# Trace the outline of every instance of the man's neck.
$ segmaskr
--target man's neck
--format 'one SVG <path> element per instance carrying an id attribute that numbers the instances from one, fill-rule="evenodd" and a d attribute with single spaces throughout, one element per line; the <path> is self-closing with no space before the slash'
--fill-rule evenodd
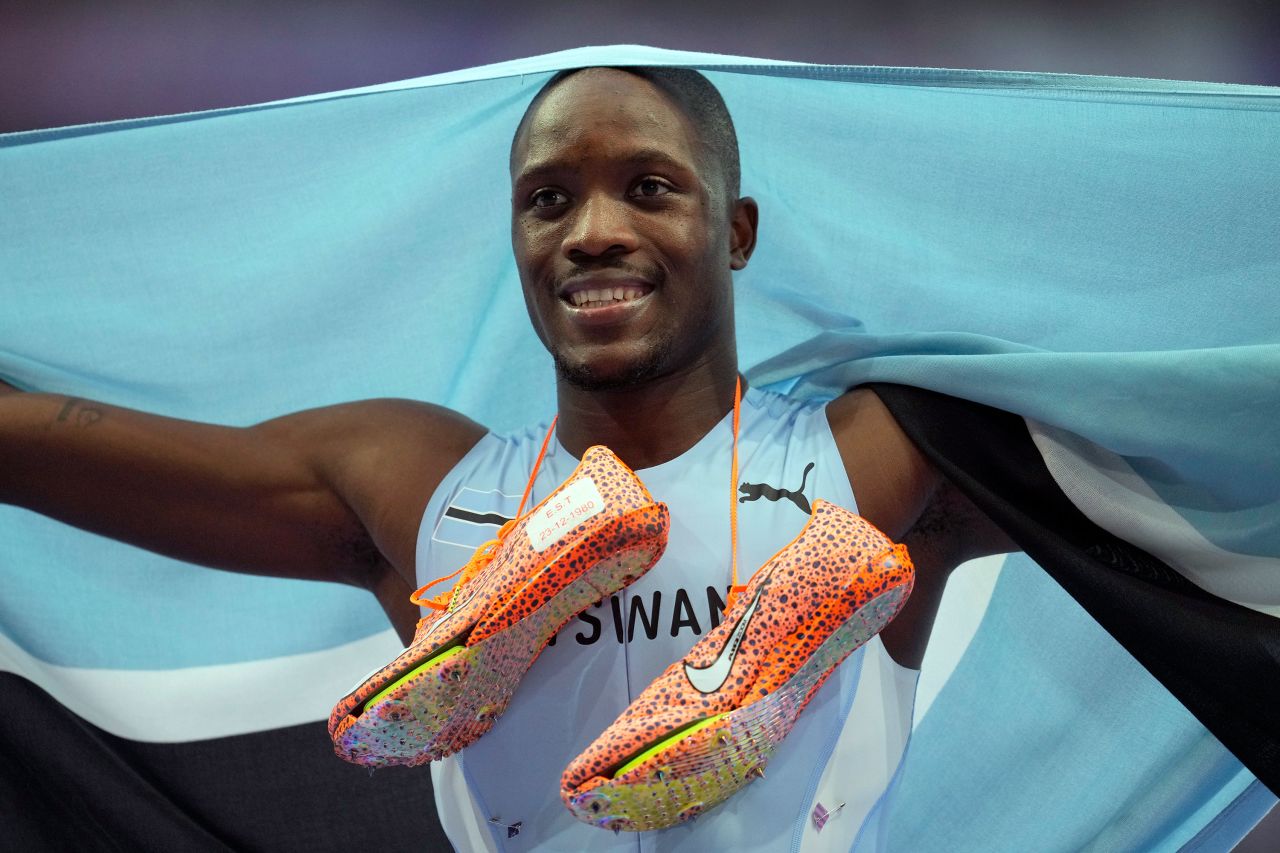
<path id="1" fill-rule="evenodd" d="M 557 383 L 558 411 L 557 436 L 566 449 L 579 458 L 591 445 L 604 444 L 633 469 L 649 468 L 678 457 L 698 442 L 733 408 L 737 374 L 735 362 L 663 376 L 639 386 L 609 391 L 587 391 L 559 379 Z M 741 389 L 745 394 L 746 382 L 744 378 Z"/>

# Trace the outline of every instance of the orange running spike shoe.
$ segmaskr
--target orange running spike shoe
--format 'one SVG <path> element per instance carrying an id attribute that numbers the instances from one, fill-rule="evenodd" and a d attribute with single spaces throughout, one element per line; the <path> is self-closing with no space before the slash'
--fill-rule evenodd
<path id="1" fill-rule="evenodd" d="M 605 828 L 641 831 L 669 827 L 718 805 L 759 775 L 812 696 L 839 663 L 895 617 L 912 589 L 914 571 L 904 546 L 896 545 L 860 516 L 819 499 L 802 533 L 758 570 L 718 627 L 707 634 L 683 659 L 671 665 L 563 772 L 561 798 L 577 819 Z"/>
<path id="2" fill-rule="evenodd" d="M 365 766 L 416 765 L 454 753 L 478 739 L 504 711 L 518 683 L 556 631 L 579 612 L 636 580 L 658 561 L 665 548 L 669 526 L 668 507 L 654 501 L 637 476 L 606 447 L 591 447 L 568 480 L 528 513 L 503 526 L 498 539 L 479 548 L 450 594 L 436 600 L 413 599 L 434 609 L 419 622 L 411 646 L 339 702 L 330 716 L 329 730 L 339 757 Z"/>

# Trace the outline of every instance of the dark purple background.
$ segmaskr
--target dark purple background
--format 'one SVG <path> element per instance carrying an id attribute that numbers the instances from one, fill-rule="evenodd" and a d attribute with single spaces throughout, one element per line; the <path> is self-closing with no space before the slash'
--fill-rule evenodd
<path id="1" fill-rule="evenodd" d="M 1280 2 L 1273 0 L 1058 2 L 1047 0 L 982 0 L 805 3 L 774 0 L 577 0 L 513 3 L 407 0 L 248 2 L 80 0 L 0 0 L 0 132 L 238 105 L 401 79 L 588 44 L 628 43 L 828 63 L 932 66 L 1108 74 L 1280 85 Z"/>
<path id="2" fill-rule="evenodd" d="M 0 132 L 233 106 L 408 78 L 589 44 L 629 43 L 813 62 L 1068 72 L 1280 85 L 1280 0 L 1220 0 L 1216 2 L 1089 0 L 1069 4 L 1047 0 L 982 0 L 804 3 L 779 0 L 577 0 L 513 3 L 407 0 L 247 2 L 81 0 L 14 3 L 0 0 Z M 1279 810 L 1238 849 L 1252 853 L 1280 850 Z"/>

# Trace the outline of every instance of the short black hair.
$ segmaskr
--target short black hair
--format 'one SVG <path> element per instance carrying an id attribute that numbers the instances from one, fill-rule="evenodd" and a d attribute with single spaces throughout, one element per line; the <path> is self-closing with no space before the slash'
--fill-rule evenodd
<path id="1" fill-rule="evenodd" d="M 734 124 L 721 94 L 705 76 L 693 69 L 650 66 L 631 66 L 627 67 L 599 66 L 621 71 L 649 81 L 674 99 L 695 127 L 701 144 L 721 168 L 725 187 L 731 201 L 737 199 L 740 193 L 740 163 L 737 138 Z M 589 68 L 585 67 L 558 71 L 538 92 L 528 106 L 513 137 L 512 148 L 520 137 L 531 114 L 548 93 L 566 79 Z"/>

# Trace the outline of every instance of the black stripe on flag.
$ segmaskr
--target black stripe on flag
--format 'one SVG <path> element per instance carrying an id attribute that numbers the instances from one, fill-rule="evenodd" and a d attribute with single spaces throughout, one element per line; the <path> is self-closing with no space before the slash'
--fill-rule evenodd
<path id="1" fill-rule="evenodd" d="M 1280 793 L 1280 673 L 1280 620 L 1215 596 L 1200 589 L 1158 558 L 1094 524 L 1061 492 L 1033 442 L 1022 416 L 923 389 L 876 383 L 870 386 L 921 452 L 1005 532 L 1231 751 L 1273 793 Z"/>
<path id="2" fill-rule="evenodd" d="M 0 779 L 0 850 L 151 851 L 398 851 L 445 851 L 451 849 L 437 819 L 428 767 L 388 768 L 374 773 L 336 758 L 323 721 L 243 735 L 180 743 L 145 743 L 114 736 L 80 718 L 26 678 L 0 672 L 0 696 L 4 696 L 5 712 L 0 718 L 0 754 L 5 757 Z"/>

